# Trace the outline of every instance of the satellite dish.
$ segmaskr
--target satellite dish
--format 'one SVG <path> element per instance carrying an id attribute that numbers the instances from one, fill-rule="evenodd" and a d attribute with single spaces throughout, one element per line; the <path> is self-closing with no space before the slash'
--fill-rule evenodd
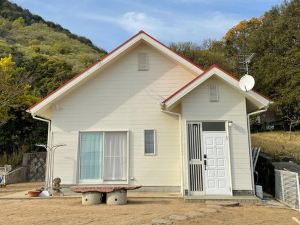
<path id="1" fill-rule="evenodd" d="M 245 75 L 240 79 L 239 84 L 240 89 L 246 92 L 252 90 L 252 89 L 254 86 L 255 82 L 254 78 L 250 75 L 247 74 Z"/>

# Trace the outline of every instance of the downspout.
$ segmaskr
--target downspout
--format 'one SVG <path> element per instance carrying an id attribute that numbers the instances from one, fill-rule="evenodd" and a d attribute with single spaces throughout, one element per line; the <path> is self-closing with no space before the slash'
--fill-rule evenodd
<path id="1" fill-rule="evenodd" d="M 48 126 L 47 143 L 46 161 L 46 164 L 45 179 L 46 188 L 49 188 L 51 184 L 51 182 L 49 180 L 49 165 L 50 161 L 48 147 L 50 146 L 51 138 L 51 120 L 31 114 L 33 119 L 35 119 L 41 121 L 46 122 Z"/>
<path id="2" fill-rule="evenodd" d="M 177 113 L 169 111 L 163 109 L 164 105 L 162 105 L 162 107 L 161 112 L 169 114 L 174 116 L 178 116 L 179 126 L 180 145 L 181 157 L 181 172 L 180 170 L 181 176 L 180 175 L 181 183 L 181 193 L 183 197 L 184 195 L 184 191 L 183 174 L 183 159 L 184 155 L 183 157 L 182 139 L 182 117 L 180 113 Z"/>
<path id="3" fill-rule="evenodd" d="M 263 109 L 256 111 L 247 114 L 247 119 L 248 131 L 248 135 L 249 151 L 250 161 L 251 175 L 251 179 L 254 196 L 256 194 L 254 178 L 254 172 L 252 156 L 252 150 L 251 137 L 250 120 L 250 116 L 259 114 L 267 111 L 269 106 L 268 106 L 264 109 Z"/>

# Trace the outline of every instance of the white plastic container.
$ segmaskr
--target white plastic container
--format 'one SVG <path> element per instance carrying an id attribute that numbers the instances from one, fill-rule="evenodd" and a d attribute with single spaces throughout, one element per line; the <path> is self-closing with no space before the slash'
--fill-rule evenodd
<path id="1" fill-rule="evenodd" d="M 263 187 L 261 185 L 257 185 L 255 186 L 256 190 L 256 196 L 260 198 L 261 199 L 263 199 Z"/>

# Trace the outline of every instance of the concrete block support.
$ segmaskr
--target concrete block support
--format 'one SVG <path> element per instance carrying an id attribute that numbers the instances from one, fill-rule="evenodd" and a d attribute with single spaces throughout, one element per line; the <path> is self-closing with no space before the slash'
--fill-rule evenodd
<path id="1" fill-rule="evenodd" d="M 102 195 L 101 193 L 97 192 L 85 192 L 87 193 L 82 193 L 82 205 L 92 205 L 99 204 L 101 203 Z"/>
<path id="2" fill-rule="evenodd" d="M 127 191 L 125 190 L 118 190 L 120 191 L 116 191 L 108 193 L 107 192 L 107 196 L 106 203 L 109 205 L 123 205 L 127 203 Z"/>

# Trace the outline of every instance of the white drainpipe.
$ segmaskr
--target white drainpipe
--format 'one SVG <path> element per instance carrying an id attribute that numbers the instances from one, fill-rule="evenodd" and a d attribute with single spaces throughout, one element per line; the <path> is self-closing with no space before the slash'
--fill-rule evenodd
<path id="1" fill-rule="evenodd" d="M 51 127 L 51 120 L 46 119 L 32 114 L 32 118 L 41 121 L 46 122 L 48 125 L 47 143 L 47 149 L 46 158 L 46 169 L 45 178 L 46 188 L 49 188 L 51 184 L 51 182 L 49 180 L 49 176 L 50 170 L 49 172 L 50 156 L 49 157 L 50 151 L 49 153 L 48 148 L 50 145 L 51 139 L 50 141 Z"/>
<path id="2" fill-rule="evenodd" d="M 183 166 L 183 156 L 184 158 L 183 154 L 182 141 L 182 117 L 180 113 L 177 113 L 161 109 L 161 113 L 162 112 L 175 116 L 178 116 L 179 122 L 179 130 L 180 142 L 180 146 L 181 156 L 182 154 L 181 159 L 181 193 L 183 197 L 184 195 L 184 191 L 183 174 L 183 170 L 184 172 L 183 168 L 184 164 Z"/>
<path id="3" fill-rule="evenodd" d="M 248 133 L 249 150 L 250 161 L 251 173 L 251 178 L 254 195 L 256 192 L 255 188 L 254 175 L 254 171 L 252 157 L 252 150 L 251 137 L 250 120 L 250 116 L 259 114 L 267 111 L 268 110 L 268 106 L 267 108 L 263 109 L 247 114 Z"/>

